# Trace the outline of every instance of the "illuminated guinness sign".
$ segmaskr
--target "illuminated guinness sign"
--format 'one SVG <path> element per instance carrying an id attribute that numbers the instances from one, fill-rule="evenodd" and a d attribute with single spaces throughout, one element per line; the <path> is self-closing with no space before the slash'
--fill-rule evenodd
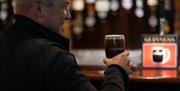
<path id="1" fill-rule="evenodd" d="M 172 43 L 176 42 L 176 36 L 144 36 L 143 38 L 143 42 L 147 42 L 146 43 L 150 42 L 151 44 L 151 42 L 156 43 Z"/>
<path id="2" fill-rule="evenodd" d="M 142 41 L 145 43 L 173 43 L 177 42 L 177 36 L 175 35 L 166 35 L 162 36 L 158 35 L 143 35 L 142 37 Z"/>
<path id="3" fill-rule="evenodd" d="M 164 36 L 158 35 L 143 35 L 142 38 L 142 63 L 143 67 L 148 68 L 177 68 L 178 64 L 177 59 L 178 54 L 177 56 L 178 44 L 178 39 L 177 35 L 171 35 L 167 34 L 169 35 L 162 35 Z"/>

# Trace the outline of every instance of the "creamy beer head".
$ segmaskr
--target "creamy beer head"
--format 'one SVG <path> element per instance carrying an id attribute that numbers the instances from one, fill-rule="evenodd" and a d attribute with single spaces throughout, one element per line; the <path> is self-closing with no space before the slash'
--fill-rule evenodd
<path id="1" fill-rule="evenodd" d="M 124 52 L 125 48 L 125 40 L 124 35 L 105 35 L 105 38 L 104 43 L 106 56 L 107 58 L 111 58 L 122 52 Z"/>

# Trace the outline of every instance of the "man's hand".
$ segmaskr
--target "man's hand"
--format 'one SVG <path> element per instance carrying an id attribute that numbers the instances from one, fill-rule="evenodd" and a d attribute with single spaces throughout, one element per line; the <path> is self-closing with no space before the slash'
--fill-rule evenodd
<path id="1" fill-rule="evenodd" d="M 111 58 L 106 58 L 104 61 L 104 62 L 106 65 L 110 65 L 115 64 L 120 66 L 125 69 L 128 73 L 131 73 L 130 64 L 130 58 L 127 56 L 129 56 L 129 52 L 125 51 L 125 52 L 119 54 Z"/>

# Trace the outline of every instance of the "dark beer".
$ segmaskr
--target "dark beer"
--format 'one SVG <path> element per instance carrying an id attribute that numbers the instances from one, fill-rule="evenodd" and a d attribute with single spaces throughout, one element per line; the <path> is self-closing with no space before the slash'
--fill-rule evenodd
<path id="1" fill-rule="evenodd" d="M 153 61 L 156 62 L 162 62 L 163 60 L 163 55 L 153 55 Z"/>
<path id="2" fill-rule="evenodd" d="M 125 48 L 125 43 L 124 36 L 122 35 L 116 35 L 112 36 L 114 35 L 109 36 L 111 35 L 105 37 L 105 44 L 104 42 L 106 56 L 107 58 L 111 58 L 115 56 L 120 53 L 124 52 Z"/>
<path id="3" fill-rule="evenodd" d="M 153 56 L 152 54 L 153 58 L 153 61 L 156 62 L 162 62 L 163 60 L 163 48 L 161 47 L 154 47 L 153 50 Z"/>

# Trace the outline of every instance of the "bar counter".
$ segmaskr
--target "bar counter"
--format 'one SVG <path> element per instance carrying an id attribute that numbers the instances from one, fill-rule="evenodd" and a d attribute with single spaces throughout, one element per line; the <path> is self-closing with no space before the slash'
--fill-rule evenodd
<path id="1" fill-rule="evenodd" d="M 139 69 L 137 71 L 137 69 L 132 72 L 129 76 L 129 91 L 180 91 L 180 69 L 146 69 L 141 68 Z M 88 77 L 91 82 L 99 89 L 103 81 L 104 77 L 104 71 L 105 67 L 103 66 L 82 66 L 81 64 L 81 71 L 84 75 Z"/>
<path id="2" fill-rule="evenodd" d="M 136 65 L 136 69 L 134 70 L 133 70 L 132 74 L 129 75 L 129 91 L 180 91 L 180 68 L 174 69 L 145 69 L 141 67 L 142 60 L 141 58 L 142 52 L 141 54 L 141 49 L 137 49 L 139 50 L 128 50 L 130 53 L 130 58 L 132 62 L 132 63 Z M 70 51 L 76 56 L 78 64 L 80 65 L 82 74 L 83 74 L 89 78 L 89 79 L 95 87 L 100 88 L 102 83 L 103 83 L 104 77 L 104 69 L 106 68 L 102 60 L 104 58 L 105 58 L 104 50 L 102 49 L 99 50 L 95 49 L 93 50 L 76 50 Z"/>

